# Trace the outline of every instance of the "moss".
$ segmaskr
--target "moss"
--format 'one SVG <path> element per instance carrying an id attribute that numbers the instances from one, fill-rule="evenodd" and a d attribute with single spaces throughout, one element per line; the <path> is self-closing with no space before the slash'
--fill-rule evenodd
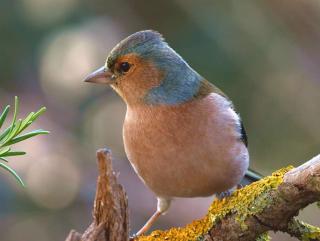
<path id="1" fill-rule="evenodd" d="M 268 194 L 268 190 L 277 188 L 282 183 L 284 174 L 292 168 L 292 166 L 278 170 L 270 176 L 266 177 L 259 181 L 255 182 L 250 185 L 235 191 L 232 195 L 221 200 L 215 200 L 211 205 L 206 216 L 202 219 L 193 221 L 192 223 L 182 228 L 171 228 L 170 230 L 164 231 L 157 230 L 153 232 L 148 236 L 141 236 L 136 239 L 138 241 L 154 241 L 159 240 L 178 241 L 182 240 L 187 241 L 192 241 L 201 240 L 201 237 L 208 233 L 209 230 L 220 220 L 229 214 L 236 214 L 236 219 L 240 224 L 243 229 L 247 228 L 245 221 L 247 217 L 259 213 L 272 202 Z M 267 239 L 259 239 L 263 241 Z"/>
<path id="2" fill-rule="evenodd" d="M 270 241 L 271 239 L 267 232 L 265 233 L 264 233 L 257 238 L 256 241 Z"/>
<path id="3" fill-rule="evenodd" d="M 291 232 L 295 233 L 299 233 L 300 235 L 301 240 L 304 241 L 320 240 L 320 228 L 310 225 L 298 220 L 294 219 L 293 220 L 293 221 L 289 223 L 288 228 Z"/>

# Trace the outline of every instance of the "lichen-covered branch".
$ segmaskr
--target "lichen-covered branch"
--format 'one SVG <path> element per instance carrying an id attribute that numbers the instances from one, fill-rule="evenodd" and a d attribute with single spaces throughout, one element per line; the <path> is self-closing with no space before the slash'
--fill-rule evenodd
<path id="1" fill-rule="evenodd" d="M 206 216 L 202 220 L 197 220 L 182 228 L 174 228 L 164 231 L 157 230 L 146 236 L 135 237 L 130 240 L 138 241 L 158 241 L 162 240 L 173 241 L 252 241 L 257 240 L 262 241 L 269 240 L 266 232 L 270 230 L 286 232 L 300 240 L 309 241 L 320 240 L 320 229 L 295 219 L 299 211 L 309 204 L 320 200 L 320 154 L 298 168 L 289 167 L 284 168 L 261 180 L 236 191 L 232 195 L 221 200 L 215 200 L 211 205 Z M 98 151 L 99 174 L 94 210 L 94 221 L 83 235 L 74 231 L 70 232 L 67 241 L 95 241 L 128 241 L 127 200 L 122 188 L 117 182 L 112 170 L 110 152 Z"/>
<path id="2" fill-rule="evenodd" d="M 296 237 L 300 240 L 312 241 L 316 240 L 320 240 L 320 230 L 319 228 L 303 222 L 294 218 L 288 224 L 286 229 L 281 231 L 283 231 L 288 233 L 292 236 Z"/>
<path id="3" fill-rule="evenodd" d="M 212 203 L 207 215 L 202 219 L 194 222 L 183 228 L 174 228 L 167 231 L 155 231 L 148 236 L 140 237 L 135 240 L 140 241 L 177 240 L 236 241 L 246 241 L 255 240 L 269 230 L 286 232 L 296 237 L 301 240 L 320 240 L 320 229 L 294 219 L 300 210 L 309 204 L 320 200 L 320 154 L 303 165 L 294 169 L 290 167 L 282 169 L 263 179 L 250 185 L 238 190 L 230 196 L 220 201 L 216 200 Z"/>

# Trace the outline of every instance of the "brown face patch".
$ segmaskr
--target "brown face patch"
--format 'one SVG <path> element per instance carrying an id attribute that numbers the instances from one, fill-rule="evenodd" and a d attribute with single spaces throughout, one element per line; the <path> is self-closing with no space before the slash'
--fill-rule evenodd
<path id="1" fill-rule="evenodd" d="M 116 76 L 116 82 L 112 86 L 115 90 L 124 100 L 128 105 L 132 105 L 144 103 L 143 102 L 144 97 L 151 88 L 155 87 L 160 85 L 163 77 L 163 73 L 150 61 L 148 61 L 140 57 L 139 55 L 131 53 L 118 58 L 112 67 L 112 70 Z M 130 65 L 130 69 L 126 72 L 121 72 L 120 64 L 125 62 L 128 62 Z"/>

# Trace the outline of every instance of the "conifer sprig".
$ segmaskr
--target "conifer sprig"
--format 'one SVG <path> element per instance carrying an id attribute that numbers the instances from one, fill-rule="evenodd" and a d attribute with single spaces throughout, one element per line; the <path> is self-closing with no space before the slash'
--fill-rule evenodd
<path id="1" fill-rule="evenodd" d="M 25 133 L 22 132 L 27 128 L 42 114 L 46 111 L 45 107 L 40 108 L 37 112 L 31 112 L 26 118 L 22 119 L 17 119 L 18 112 L 19 108 L 19 101 L 18 97 L 15 97 L 14 115 L 10 125 L 6 129 L 2 130 L 3 125 L 5 122 L 7 117 L 10 110 L 10 106 L 8 105 L 6 106 L 0 115 L 0 167 L 10 172 L 21 185 L 24 186 L 24 183 L 15 170 L 14 170 L 6 164 L 8 161 L 8 157 L 24 155 L 27 153 L 23 151 L 16 151 L 12 150 L 12 145 L 38 135 L 47 134 L 50 132 L 40 129 Z"/>

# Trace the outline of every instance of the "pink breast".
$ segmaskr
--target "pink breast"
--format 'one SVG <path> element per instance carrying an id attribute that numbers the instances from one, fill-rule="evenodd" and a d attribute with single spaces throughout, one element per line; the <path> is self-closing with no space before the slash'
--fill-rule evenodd
<path id="1" fill-rule="evenodd" d="M 240 140 L 240 136 L 237 130 L 238 118 L 225 99 L 216 93 L 205 98 L 177 106 L 146 106 L 128 107 L 123 132 L 126 153 L 135 170 L 150 189 L 160 196 L 179 197 L 206 196 L 229 189 L 239 182 L 248 166 L 248 150 Z"/>

